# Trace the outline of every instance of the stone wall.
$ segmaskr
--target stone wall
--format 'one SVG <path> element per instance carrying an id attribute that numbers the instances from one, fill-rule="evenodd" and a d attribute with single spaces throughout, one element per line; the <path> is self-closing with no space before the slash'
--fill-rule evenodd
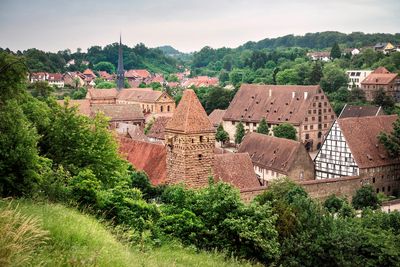
<path id="1" fill-rule="evenodd" d="M 304 188 L 311 198 L 319 200 L 323 200 L 333 194 L 345 197 L 350 200 L 355 193 L 363 184 L 368 182 L 357 176 L 353 176 L 349 177 L 336 178 L 319 180 L 299 181 L 295 182 Z M 260 187 L 256 188 L 241 189 L 240 193 L 242 200 L 246 202 L 250 202 L 252 200 L 258 195 L 264 192 L 268 187 Z"/>

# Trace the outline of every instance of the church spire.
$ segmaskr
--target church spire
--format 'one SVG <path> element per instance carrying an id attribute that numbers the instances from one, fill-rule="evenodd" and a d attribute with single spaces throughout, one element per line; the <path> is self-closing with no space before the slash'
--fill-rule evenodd
<path id="1" fill-rule="evenodd" d="M 123 59 L 122 48 L 121 33 L 120 35 L 120 39 L 118 53 L 118 59 L 117 76 L 117 89 L 120 90 L 124 88 L 124 76 Z"/>

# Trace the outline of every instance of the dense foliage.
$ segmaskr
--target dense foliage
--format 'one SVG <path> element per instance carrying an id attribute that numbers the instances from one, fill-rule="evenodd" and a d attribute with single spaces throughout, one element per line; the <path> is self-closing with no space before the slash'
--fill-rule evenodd
<path id="1" fill-rule="evenodd" d="M 399 114 L 397 119 L 393 124 L 393 131 L 390 133 L 381 133 L 378 137 L 380 142 L 384 145 L 390 156 L 394 157 L 395 158 L 399 158 L 400 156 L 400 114 Z"/>

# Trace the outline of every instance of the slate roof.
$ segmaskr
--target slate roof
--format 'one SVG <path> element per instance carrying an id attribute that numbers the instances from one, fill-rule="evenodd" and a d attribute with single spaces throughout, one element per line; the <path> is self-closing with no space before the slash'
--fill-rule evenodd
<path id="1" fill-rule="evenodd" d="M 212 166 L 214 178 L 217 181 L 222 181 L 230 184 L 240 189 L 260 187 L 261 186 L 257 178 L 253 168 L 253 165 L 248 153 L 227 153 L 221 154 L 214 155 L 214 161 Z"/>
<path id="2" fill-rule="evenodd" d="M 295 158 L 298 149 L 305 149 L 303 145 L 300 142 L 283 138 L 279 138 L 262 134 L 252 132 L 247 134 L 246 134 L 238 150 L 238 153 L 243 153 L 247 152 L 250 156 L 252 162 L 256 165 L 279 172 L 280 173 L 287 174 Z"/>
<path id="3" fill-rule="evenodd" d="M 318 94 L 322 92 L 319 85 L 311 86 L 287 85 L 263 85 L 243 84 L 230 104 L 223 117 L 223 120 L 230 121 L 259 122 L 264 117 L 270 123 L 279 123 L 286 122 L 299 125 L 303 120 L 315 94 Z"/>
<path id="4" fill-rule="evenodd" d="M 357 164 L 359 168 L 367 168 L 376 167 L 394 164 L 400 164 L 400 159 L 392 159 L 388 154 L 385 148 L 378 140 L 377 136 L 382 132 L 391 132 L 393 129 L 393 122 L 397 119 L 397 115 L 386 115 L 384 116 L 374 116 L 364 117 L 346 118 L 338 119 L 337 121 L 346 141 Z"/>
<path id="5" fill-rule="evenodd" d="M 143 120 L 144 122 L 144 116 L 141 107 L 137 104 L 93 104 L 91 107 L 92 113 L 103 112 L 105 116 L 110 117 L 112 121 L 125 120 Z"/>
<path id="6" fill-rule="evenodd" d="M 123 137 L 120 137 L 119 140 L 120 145 L 119 148 L 120 153 L 138 170 L 146 172 L 150 180 L 153 185 L 158 185 L 166 182 L 166 150 L 164 145 L 153 143 L 135 140 Z"/>
<path id="7" fill-rule="evenodd" d="M 218 127 L 221 122 L 222 124 L 222 119 L 225 114 L 226 110 L 216 109 L 215 109 L 208 116 L 210 120 L 214 127 Z"/>
<path id="8" fill-rule="evenodd" d="M 339 117 L 339 118 L 358 117 L 373 116 L 384 115 L 383 112 L 382 108 L 379 106 L 364 106 L 350 105 L 346 104 L 341 113 Z"/>
<path id="9" fill-rule="evenodd" d="M 167 124 L 166 129 L 167 131 L 185 133 L 195 133 L 212 132 L 216 132 L 208 117 L 205 111 L 197 97 L 194 91 L 190 89 L 186 89 L 183 93 L 182 99 L 181 100 L 172 117 Z"/>
<path id="10" fill-rule="evenodd" d="M 89 88 L 87 93 L 86 98 L 93 99 L 116 99 L 118 94 L 118 93 L 117 89 L 113 88 L 109 89 L 101 89 Z"/>
<path id="11" fill-rule="evenodd" d="M 147 135 L 149 137 L 158 139 L 163 140 L 165 139 L 165 128 L 168 122 L 171 118 L 171 117 L 160 116 L 160 117 L 155 118 L 155 119 L 151 128 Z"/>
<path id="12" fill-rule="evenodd" d="M 161 96 L 163 92 L 154 90 L 151 88 L 132 88 L 128 89 L 124 89 L 119 92 L 118 96 L 118 100 L 130 101 L 141 102 L 154 102 Z"/>

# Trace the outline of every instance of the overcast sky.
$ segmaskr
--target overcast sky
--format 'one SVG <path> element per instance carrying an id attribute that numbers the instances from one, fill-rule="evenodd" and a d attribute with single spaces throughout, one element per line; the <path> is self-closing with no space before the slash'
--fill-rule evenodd
<path id="1" fill-rule="evenodd" d="M 56 51 L 68 48 L 74 51 L 79 47 L 85 50 L 92 45 L 105 45 L 117 41 L 121 31 L 124 44 L 131 46 L 142 41 L 146 46 L 153 47 L 167 44 L 185 52 L 198 50 L 207 45 L 215 48 L 224 46 L 229 47 L 236 47 L 250 40 L 254 41 L 291 34 L 302 35 L 308 32 L 332 30 L 348 33 L 355 31 L 393 33 L 400 32 L 400 0 L 377 1 L 373 0 L 283 0 L 279 1 L 261 0 L 204 0 L 200 1 L 178 0 L 116 0 L 112 1 L 90 0 L 0 0 L 0 47 L 21 50 L 34 47 L 47 51 Z"/>

